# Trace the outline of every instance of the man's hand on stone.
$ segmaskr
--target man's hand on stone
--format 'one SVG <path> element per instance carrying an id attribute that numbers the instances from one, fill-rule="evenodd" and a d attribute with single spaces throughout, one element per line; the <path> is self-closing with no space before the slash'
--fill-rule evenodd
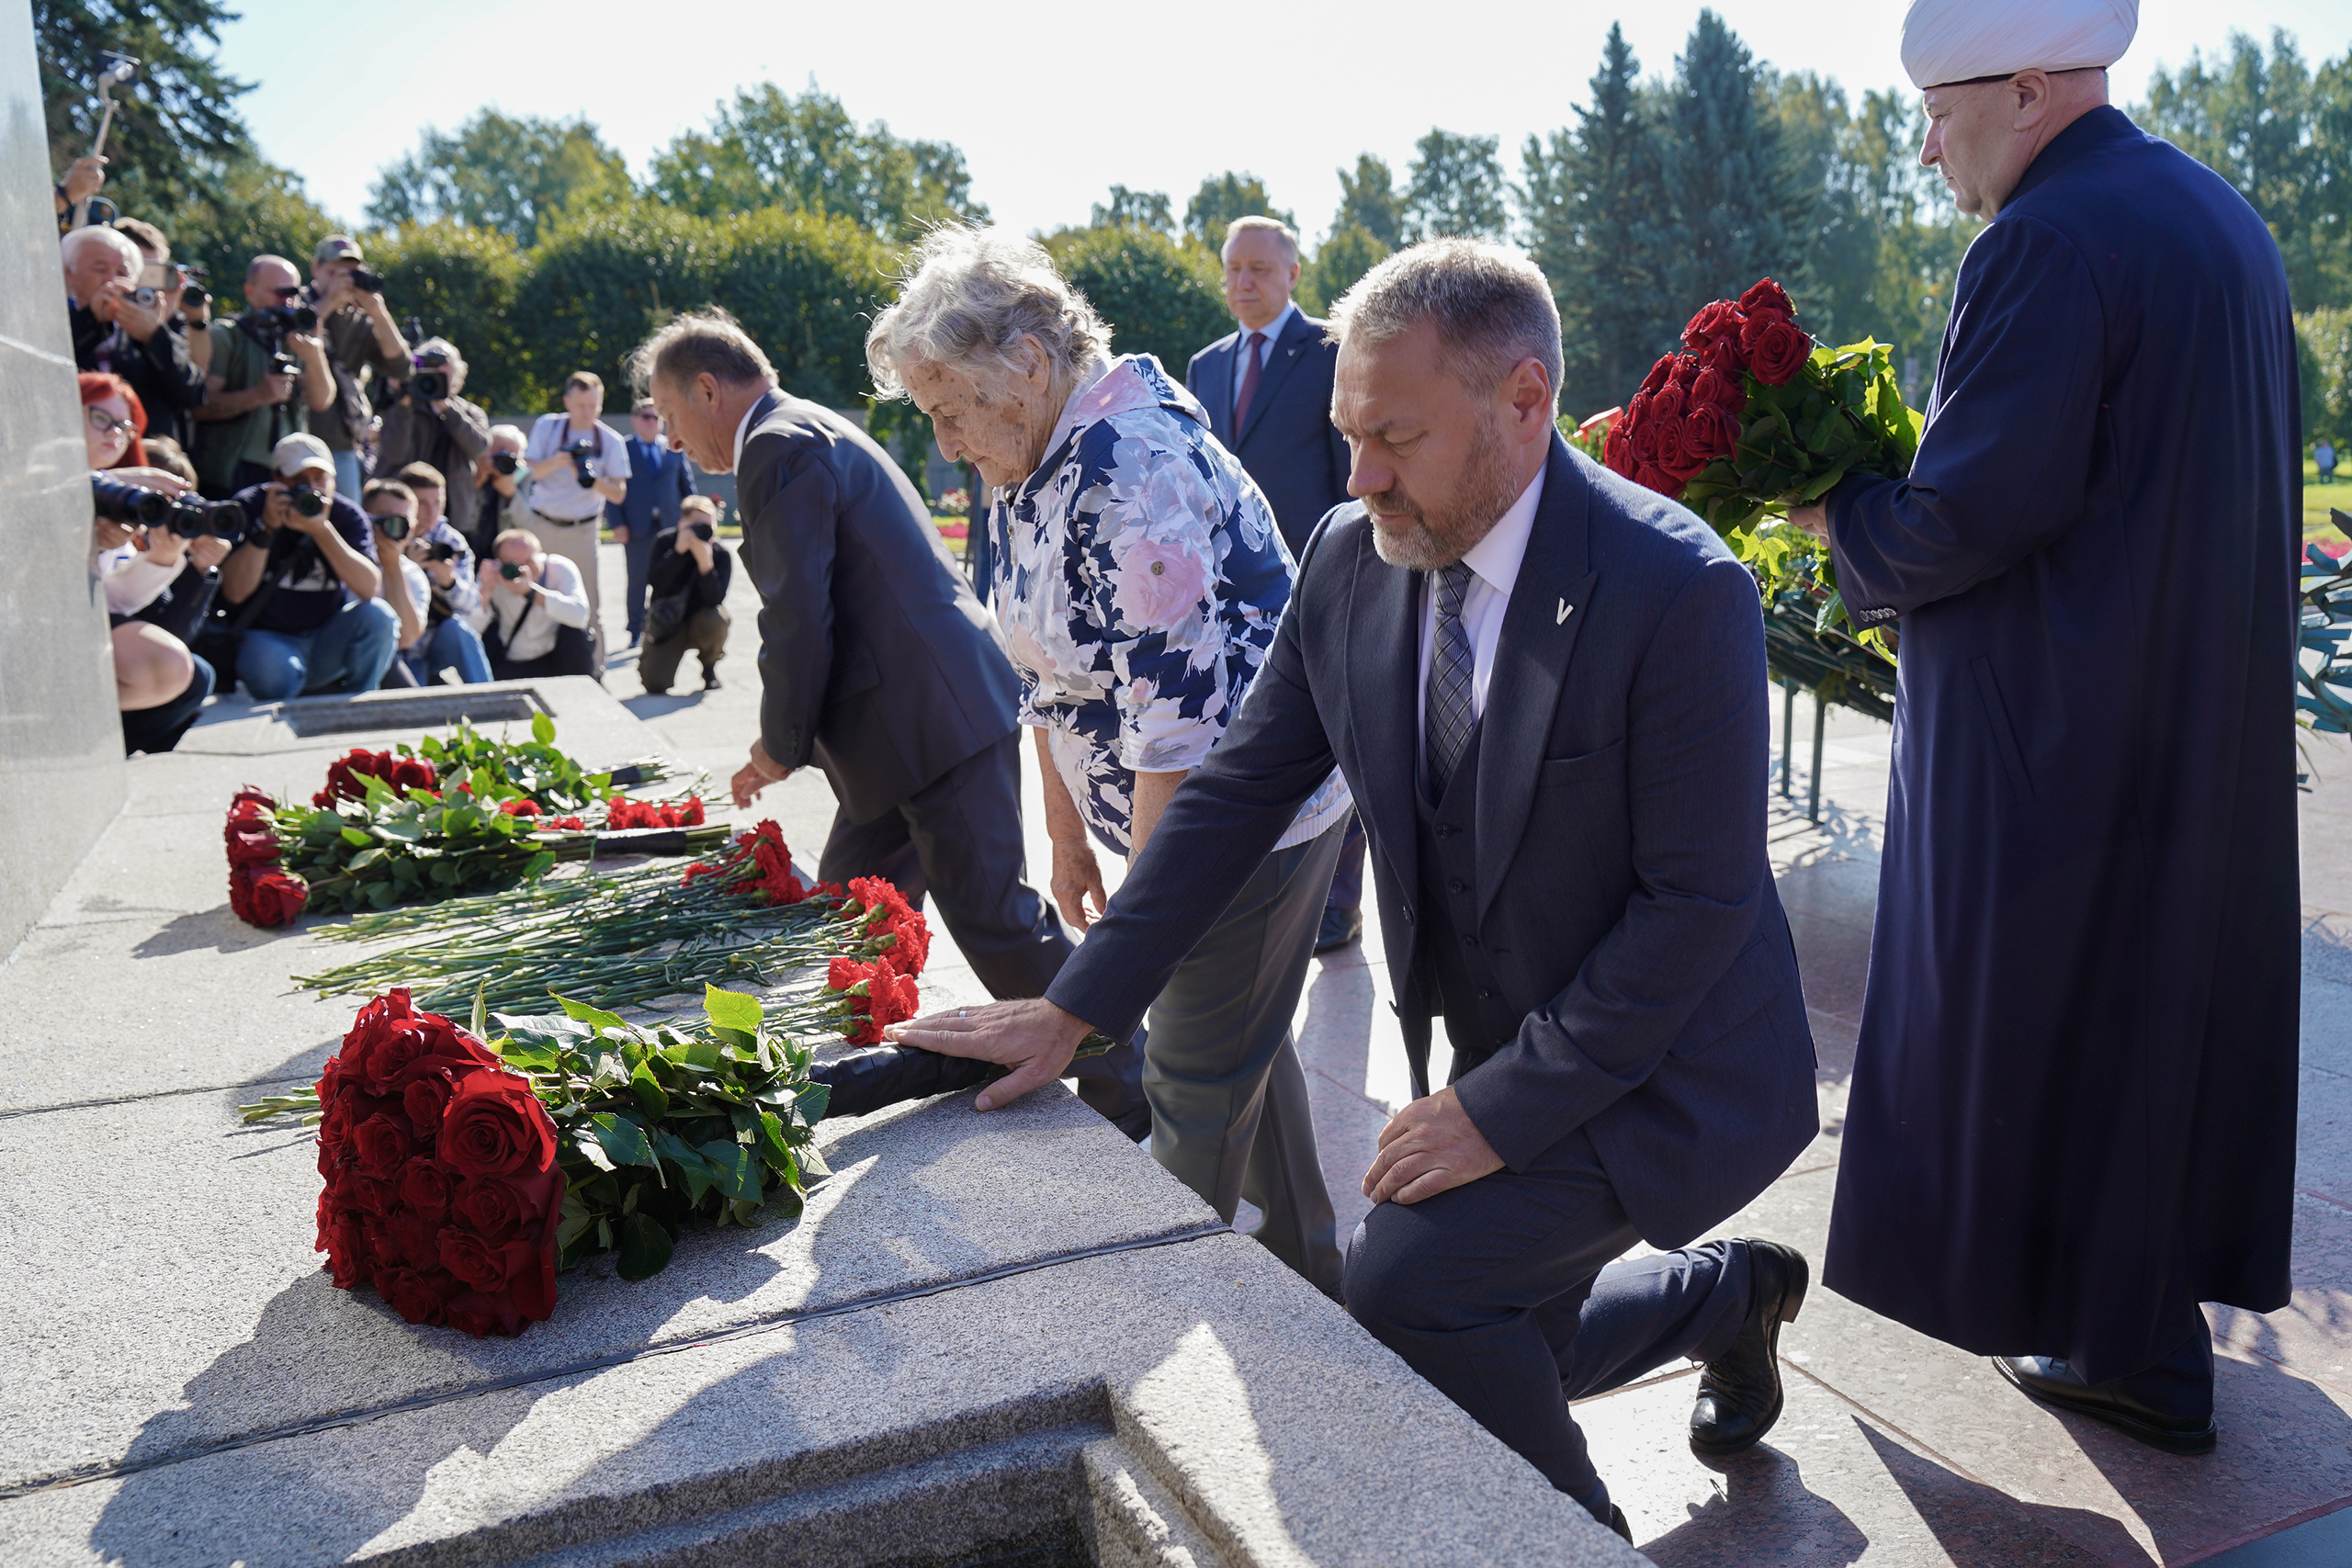
<path id="1" fill-rule="evenodd" d="M 1089 1024 L 1044 998 L 1021 998 L 930 1015 L 885 1028 L 884 1037 L 893 1043 L 955 1056 L 993 1062 L 1012 1069 L 1008 1076 L 986 1087 L 974 1100 L 977 1111 L 1000 1109 L 1061 1076 L 1090 1031 Z"/>
<path id="2" fill-rule="evenodd" d="M 1792 509 L 1789 514 L 1789 521 L 1803 532 L 1817 539 L 1826 541 L 1829 534 L 1829 525 L 1826 505 L 1814 504 Z"/>
<path id="3" fill-rule="evenodd" d="M 1449 1085 L 1431 1095 L 1410 1103 L 1392 1118 L 1380 1134 L 1378 1154 L 1363 1181 L 1363 1192 L 1375 1203 L 1392 1201 L 1409 1204 L 1501 1169 L 1504 1165 L 1461 1106 L 1454 1089 Z"/>

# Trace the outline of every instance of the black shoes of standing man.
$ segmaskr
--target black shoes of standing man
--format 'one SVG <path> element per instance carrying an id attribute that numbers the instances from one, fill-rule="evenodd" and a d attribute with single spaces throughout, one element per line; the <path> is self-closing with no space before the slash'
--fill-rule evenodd
<path id="1" fill-rule="evenodd" d="M 2166 1379 L 2163 1366 L 2138 1374 L 2089 1385 L 2064 1359 L 2032 1356 L 1993 1358 L 1996 1370 L 2012 1384 L 2040 1403 L 2105 1422 L 2143 1443 L 2169 1454 L 2190 1456 L 2211 1453 L 2217 1444 L 2218 1427 L 2210 1411 L 2210 1373 L 2202 1390 L 2205 1410 L 2165 1408 L 2167 1393 L 2177 1396 L 2184 1391 L 2166 1383 L 2190 1382 L 2188 1404 L 2196 1404 L 2194 1380 Z"/>
<path id="2" fill-rule="evenodd" d="M 1777 1344 L 1781 1325 L 1795 1320 L 1809 1286 L 1809 1269 L 1804 1255 L 1779 1243 L 1750 1239 L 1742 1242 L 1750 1261 L 1751 1278 L 1747 1318 L 1729 1348 L 1703 1366 L 1690 1422 L 1690 1441 L 1693 1452 L 1705 1459 L 1723 1459 L 1750 1449 L 1769 1432 L 1782 1413 L 1783 1396 L 1777 1361 Z"/>

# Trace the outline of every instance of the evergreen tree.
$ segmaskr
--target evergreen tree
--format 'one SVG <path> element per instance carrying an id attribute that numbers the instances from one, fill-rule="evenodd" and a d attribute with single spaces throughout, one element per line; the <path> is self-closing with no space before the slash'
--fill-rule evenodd
<path id="1" fill-rule="evenodd" d="M 986 221 L 986 209 L 970 198 L 968 174 L 962 152 L 949 143 L 900 140 L 881 121 L 860 128 L 839 100 L 812 83 L 798 96 L 782 93 L 773 83 L 741 90 L 715 115 L 710 130 L 684 133 L 654 157 L 649 192 L 671 206 L 713 219 L 768 208 L 851 219 L 883 238 L 913 238 L 930 224 L 944 220 Z"/>
<path id="2" fill-rule="evenodd" d="M 1797 300 L 1807 328 L 1825 343 L 1838 344 L 1879 333 L 1875 296 L 1882 223 L 1868 177 L 1850 159 L 1851 120 L 1844 90 L 1834 82 L 1809 72 L 1769 79 L 1767 96 L 1793 188 L 1813 195 L 1814 220 L 1804 228 L 1801 273 L 1807 281 L 1804 298 Z"/>
<path id="3" fill-rule="evenodd" d="M 1163 234 L 1173 234 L 1175 228 L 1170 198 L 1166 193 L 1132 190 L 1121 184 L 1111 186 L 1109 203 L 1092 206 L 1090 228 L 1126 227 L 1138 228 Z"/>
<path id="4" fill-rule="evenodd" d="M 1598 73 L 1591 79 L 1592 104 L 1577 107 L 1577 125 L 1543 140 L 1531 135 L 1522 154 L 1525 179 L 1518 193 L 1528 251 L 1551 281 L 1563 318 L 1565 364 L 1563 405 L 1568 412 L 1589 412 L 1623 403 L 1682 317 L 1668 321 L 1660 276 L 1667 258 L 1645 247 L 1648 224 L 1661 205 L 1657 142 L 1659 107 L 1639 84 L 1640 65 L 1619 27 L 1611 26 Z"/>
<path id="5" fill-rule="evenodd" d="M 484 108 L 453 133 L 427 129 L 417 150 L 384 167 L 372 188 L 368 218 L 387 228 L 449 220 L 472 227 L 499 230 L 526 248 L 541 238 L 556 213 L 628 200 L 633 193 L 625 161 L 583 118 L 562 121 L 536 117 L 511 117 Z"/>
<path id="6" fill-rule="evenodd" d="M 1228 224 L 1236 218 L 1251 215 L 1271 217 L 1295 231 L 1297 222 L 1292 213 L 1272 207 L 1262 182 L 1252 174 L 1229 172 L 1205 180 L 1188 203 L 1184 216 L 1184 233 L 1214 252 L 1221 250 Z"/>
<path id="7" fill-rule="evenodd" d="M 32 10 L 38 66 L 51 158 L 55 173 L 90 152 L 103 111 L 94 86 L 106 50 L 128 53 L 141 61 L 137 80 L 113 93 L 118 108 L 107 134 L 108 181 L 104 193 L 124 215 L 166 220 L 205 190 L 232 161 L 254 157 L 252 141 L 237 111 L 235 100 L 253 87 L 223 73 L 214 57 L 220 27 L 236 16 L 218 0 L 151 0 L 136 6 L 84 0 L 34 0 Z"/>
<path id="8" fill-rule="evenodd" d="M 1381 246 L 1383 255 L 1400 247 L 1403 243 L 1405 198 L 1395 188 L 1392 172 L 1385 161 L 1369 152 L 1360 154 L 1352 175 L 1346 170 L 1337 171 L 1342 192 L 1340 205 L 1330 229 L 1334 236 L 1352 227 Z"/>
<path id="9" fill-rule="evenodd" d="M 1505 196 L 1507 188 L 1498 156 L 1499 137 L 1460 135 L 1434 128 L 1417 142 L 1405 204 L 1404 230 L 1414 242 L 1442 236 L 1498 240 L 1503 236 L 1506 223 Z"/>
<path id="10" fill-rule="evenodd" d="M 1760 277 L 1771 275 L 1800 298 L 1806 290 L 1804 263 L 1815 195 L 1799 186 L 1784 153 L 1779 121 L 1770 112 L 1760 73 L 1746 47 L 1712 10 L 1702 9 L 1677 67 L 1658 144 L 1663 209 L 1644 229 L 1645 247 L 1667 257 L 1664 303 L 1675 324 L 1710 299 L 1736 297 Z"/>

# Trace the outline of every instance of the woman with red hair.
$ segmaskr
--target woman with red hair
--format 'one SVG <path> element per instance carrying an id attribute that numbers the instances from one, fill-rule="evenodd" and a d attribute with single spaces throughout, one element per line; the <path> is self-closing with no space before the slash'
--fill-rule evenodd
<path id="1" fill-rule="evenodd" d="M 148 459 L 142 438 L 147 427 L 147 414 L 139 398 L 123 378 L 111 373 L 85 371 L 78 375 L 80 400 L 84 409 L 85 444 L 90 468 L 102 470 L 147 467 Z"/>

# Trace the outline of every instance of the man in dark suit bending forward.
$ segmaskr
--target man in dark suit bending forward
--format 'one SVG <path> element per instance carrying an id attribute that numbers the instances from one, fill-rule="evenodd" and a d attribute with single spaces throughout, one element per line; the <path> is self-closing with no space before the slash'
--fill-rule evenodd
<path id="1" fill-rule="evenodd" d="M 1057 1074 L 1090 1027 L 1128 1039 L 1156 993 L 1335 761 L 1365 823 L 1418 1098 L 1387 1125 L 1364 1188 L 1376 1205 L 1351 1238 L 1343 1291 L 1350 1313 L 1597 1518 L 1623 1529 L 1567 1406 L 1684 1356 L 1705 1362 L 1690 1440 L 1710 1457 L 1740 1451 L 1769 1430 L 1782 1404 L 1772 1351 L 1807 1288 L 1805 1259 L 1770 1241 L 1692 1241 L 1760 1192 L 1815 1135 L 1814 1055 L 1792 950 L 1764 849 L 1768 687 L 1755 582 L 1706 526 L 1677 505 L 1606 473 L 1569 449 L 1554 427 L 1560 330 L 1547 283 L 1532 263 L 1495 246 L 1448 239 L 1401 252 L 1372 271 L 1333 311 L 1340 349 L 1334 414 L 1351 448 L 1354 494 L 1319 525 L 1270 659 L 1219 748 L 1179 790 L 1117 897 L 1044 997 L 899 1026 L 901 1042 L 1012 1066 L 976 1103 L 988 1111 Z M 1427 1041 L 1438 1016 L 1453 1048 L 1452 1082 L 1429 1093 Z M 1668 1252 L 1634 1262 L 1611 1262 L 1642 1239 Z"/>
<path id="2" fill-rule="evenodd" d="M 824 883 L 884 875 L 919 907 L 926 892 L 981 983 L 996 997 L 1038 997 L 1074 949 L 1052 908 L 1025 882 L 1015 703 L 1019 688 L 992 618 L 948 558 L 920 497 L 892 461 L 850 420 L 776 389 L 768 358 L 731 318 L 716 310 L 675 317 L 632 355 L 631 374 L 649 392 L 675 446 L 708 473 L 736 472 L 743 565 L 760 594 L 761 728 L 731 785 L 738 807 L 803 765 L 822 769 L 840 805 L 816 874 Z M 1076 1066 L 1081 1098 L 1135 1138 L 1149 1129 L 1136 1053 L 1125 1048 Z"/>

